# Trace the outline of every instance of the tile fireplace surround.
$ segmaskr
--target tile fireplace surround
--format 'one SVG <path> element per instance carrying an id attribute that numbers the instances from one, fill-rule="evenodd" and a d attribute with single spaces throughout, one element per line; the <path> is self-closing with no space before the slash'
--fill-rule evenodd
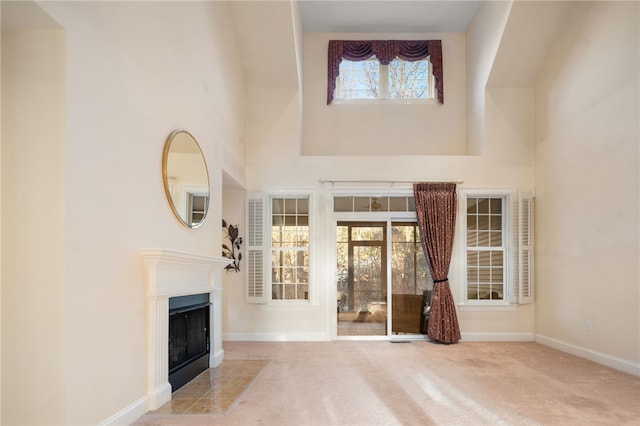
<path id="1" fill-rule="evenodd" d="M 148 410 L 154 410 L 171 400 L 171 386 L 168 380 L 168 318 L 169 314 L 168 301 L 170 297 L 204 293 L 210 293 L 211 310 L 210 319 L 211 347 L 209 363 L 211 368 L 219 365 L 223 361 L 222 337 L 221 275 L 223 268 L 230 263 L 230 259 L 196 255 L 162 249 L 143 249 L 139 252 L 146 266 L 147 302 L 148 311 L 147 316 L 148 369 L 147 384 Z"/>

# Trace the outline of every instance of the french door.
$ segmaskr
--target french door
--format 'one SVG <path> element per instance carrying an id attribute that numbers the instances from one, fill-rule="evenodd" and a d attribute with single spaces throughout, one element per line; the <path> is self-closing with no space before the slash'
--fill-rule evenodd
<path id="1" fill-rule="evenodd" d="M 430 301 L 432 282 L 425 258 L 421 248 L 417 226 L 414 221 L 394 222 L 338 221 L 336 231 L 337 277 L 337 336 L 386 336 L 390 334 L 412 334 L 417 335 L 426 333 L 426 322 L 425 309 Z"/>
<path id="2" fill-rule="evenodd" d="M 385 222 L 338 222 L 337 229 L 337 248 L 338 272 L 337 295 L 338 335 L 343 336 L 374 335 L 387 335 L 387 226 Z"/>

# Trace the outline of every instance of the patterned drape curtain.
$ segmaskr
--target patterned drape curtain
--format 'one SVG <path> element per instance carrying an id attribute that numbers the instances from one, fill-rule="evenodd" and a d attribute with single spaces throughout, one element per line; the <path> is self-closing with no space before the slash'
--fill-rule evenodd
<path id="1" fill-rule="evenodd" d="M 457 343 L 461 338 L 454 302 L 447 277 L 452 253 L 457 203 L 456 188 L 455 183 L 419 183 L 414 185 L 414 194 L 418 224 L 422 246 L 429 263 L 434 282 L 428 330 L 428 337 L 432 340 L 448 343 Z"/>
<path id="2" fill-rule="evenodd" d="M 416 61 L 421 60 L 429 56 L 432 65 L 439 102 L 443 103 L 444 96 L 443 91 L 442 51 L 441 40 L 330 40 L 328 50 L 328 82 L 327 105 L 332 102 L 340 65 L 343 58 L 352 61 L 363 61 L 375 55 L 382 65 L 388 65 L 394 58 L 398 57 L 406 61 Z"/>

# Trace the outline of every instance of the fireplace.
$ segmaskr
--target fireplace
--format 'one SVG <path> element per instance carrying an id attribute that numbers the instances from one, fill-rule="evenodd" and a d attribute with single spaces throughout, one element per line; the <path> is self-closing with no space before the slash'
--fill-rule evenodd
<path id="1" fill-rule="evenodd" d="M 174 392 L 194 378 L 203 371 L 209 368 L 210 339 L 209 332 L 210 312 L 209 293 L 175 297 L 169 298 L 169 339 L 168 343 L 169 371 L 169 382 Z"/>
<path id="2" fill-rule="evenodd" d="M 162 249 L 144 249 L 139 251 L 146 267 L 147 301 L 147 334 L 148 362 L 147 375 L 148 391 L 146 399 L 148 410 L 155 410 L 170 400 L 173 386 L 169 379 L 169 369 L 171 364 L 169 358 L 169 323 L 170 299 L 186 296 L 208 294 L 208 318 L 203 321 L 208 326 L 209 344 L 209 353 L 194 357 L 202 362 L 202 358 L 208 359 L 208 367 L 215 367 L 222 362 L 224 355 L 221 336 L 222 332 L 222 272 L 224 267 L 230 263 L 230 259 L 196 255 Z M 196 367 L 197 363 L 184 361 L 179 363 Z M 186 302 L 184 308 L 194 303 Z"/>

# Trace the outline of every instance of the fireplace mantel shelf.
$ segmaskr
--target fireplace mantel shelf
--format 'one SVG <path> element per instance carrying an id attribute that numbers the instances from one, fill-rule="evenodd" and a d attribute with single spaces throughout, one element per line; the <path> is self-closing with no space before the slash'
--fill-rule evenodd
<path id="1" fill-rule="evenodd" d="M 209 365 L 215 367 L 221 363 L 224 355 L 221 338 L 222 308 L 221 299 L 222 293 L 221 274 L 224 267 L 233 261 L 227 258 L 199 255 L 164 249 L 140 249 L 139 253 L 144 261 L 146 272 L 148 328 L 147 336 L 148 344 L 148 406 L 150 410 L 156 409 L 171 399 L 171 386 L 168 381 L 168 299 L 172 297 L 209 292 L 211 305 L 210 325 L 212 346 Z"/>
<path id="2" fill-rule="evenodd" d="M 142 249 L 138 251 L 144 260 L 147 267 L 147 295 L 151 298 L 167 296 L 171 297 L 212 291 L 221 287 L 221 282 L 214 279 L 215 273 L 233 261 L 227 258 L 199 255 L 164 249 Z"/>
<path id="3" fill-rule="evenodd" d="M 228 258 L 209 256 L 199 255 L 172 250 L 164 249 L 140 249 L 139 252 L 147 262 L 175 263 L 180 264 L 190 263 L 197 264 L 218 264 L 225 266 L 233 262 L 233 260 Z"/>

